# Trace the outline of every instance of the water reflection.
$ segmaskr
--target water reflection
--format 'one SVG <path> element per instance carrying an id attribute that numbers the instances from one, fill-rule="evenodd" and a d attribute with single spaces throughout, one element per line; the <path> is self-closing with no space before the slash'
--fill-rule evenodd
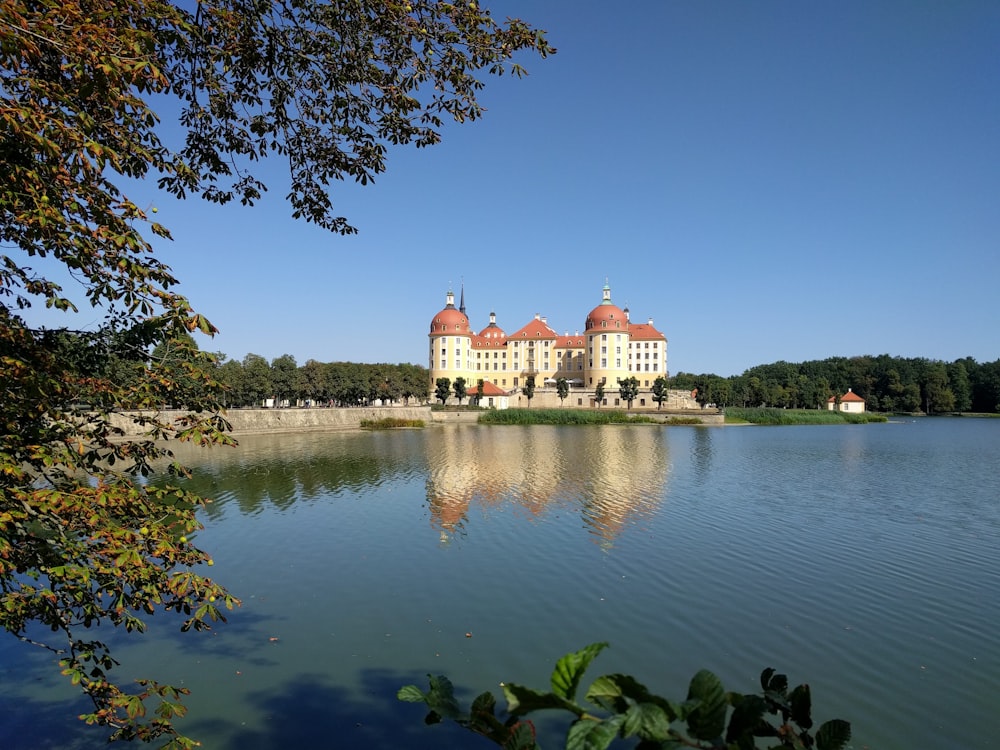
<path id="1" fill-rule="evenodd" d="M 610 544 L 625 527 L 650 516 L 664 500 L 670 463 L 667 439 L 663 430 L 646 426 L 496 428 L 464 425 L 414 432 L 329 434 L 315 433 L 242 437 L 238 448 L 202 450 L 179 446 L 178 459 L 192 467 L 191 489 L 214 499 L 207 512 L 210 518 L 235 505 L 242 515 L 256 515 L 265 509 L 285 511 L 295 503 L 345 495 L 387 492 L 400 483 L 423 479 L 432 525 L 444 542 L 467 531 L 472 506 L 489 511 L 514 510 L 534 522 L 558 509 L 579 514 L 585 527 L 600 544 Z"/>
<path id="2" fill-rule="evenodd" d="M 238 447 L 231 449 L 215 448 L 208 450 L 182 446 L 175 450 L 179 461 L 192 468 L 191 490 L 215 500 L 206 510 L 210 518 L 234 503 L 243 515 L 255 515 L 266 509 L 287 510 L 296 502 L 339 496 L 348 493 L 364 493 L 423 471 L 424 463 L 411 434 L 353 433 L 349 434 L 306 433 L 276 435 L 242 436 Z"/>
<path id="3" fill-rule="evenodd" d="M 466 531 L 470 507 L 494 508 L 512 506 L 536 519 L 558 508 L 577 509 L 587 530 L 602 544 L 609 545 L 624 527 L 652 514 L 665 497 L 669 464 L 669 450 L 663 431 L 654 428 L 613 426 L 582 429 L 577 427 L 487 428 L 468 426 L 442 431 L 427 441 L 427 493 L 433 524 L 444 540 Z"/>

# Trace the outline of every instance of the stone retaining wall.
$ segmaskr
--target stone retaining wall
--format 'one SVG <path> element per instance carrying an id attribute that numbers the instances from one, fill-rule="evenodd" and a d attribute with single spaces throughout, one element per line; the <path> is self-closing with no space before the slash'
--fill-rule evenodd
<path id="1" fill-rule="evenodd" d="M 429 406 L 392 407 L 244 409 L 233 409 L 224 414 L 231 424 L 233 435 L 285 432 L 320 431 L 358 429 L 362 420 L 376 421 L 385 418 L 395 418 L 409 420 L 421 420 L 428 424 L 467 424 L 476 422 L 480 413 L 476 411 L 432 411 Z M 629 413 L 645 415 L 664 422 L 673 418 L 696 418 L 705 424 L 724 424 L 723 415 L 714 410 L 634 410 Z M 112 415 L 113 423 L 125 430 L 127 434 L 137 434 L 138 430 L 126 414 Z M 167 411 L 160 415 L 165 418 L 185 413 Z M 534 399 L 531 408 L 540 408 Z"/>

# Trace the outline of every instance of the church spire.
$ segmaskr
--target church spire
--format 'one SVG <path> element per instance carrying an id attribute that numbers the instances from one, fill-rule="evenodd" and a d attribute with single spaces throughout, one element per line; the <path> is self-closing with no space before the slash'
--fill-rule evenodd
<path id="1" fill-rule="evenodd" d="M 466 315 L 466 311 L 464 299 L 464 278 L 461 283 L 461 289 L 460 304 L 459 308 L 462 313 Z"/>

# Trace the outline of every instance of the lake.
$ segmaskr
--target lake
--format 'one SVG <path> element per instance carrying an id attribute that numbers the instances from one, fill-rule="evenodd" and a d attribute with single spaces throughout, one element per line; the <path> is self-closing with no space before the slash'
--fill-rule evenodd
<path id="1" fill-rule="evenodd" d="M 190 715 L 181 726 L 207 748 L 234 750 L 338 746 L 380 749 L 491 746 L 450 726 L 424 727 L 421 707 L 395 701 L 401 684 L 426 685 L 426 673 L 447 674 L 465 699 L 507 680 L 544 688 L 555 659 L 594 641 L 612 644 L 592 665 L 583 686 L 602 673 L 628 672 L 667 698 L 684 699 L 689 678 L 702 667 L 716 672 L 730 690 L 752 691 L 768 665 L 812 687 L 815 720 L 842 718 L 852 722 L 855 748 L 990 748 L 1000 743 L 1000 498 L 1000 420 L 934 418 L 865 425 L 782 427 L 522 427 L 436 426 L 421 430 L 245 436 L 238 449 L 185 452 L 196 489 L 215 498 L 196 542 L 215 556 L 214 575 L 245 603 L 211 634 L 179 633 L 179 621 L 160 615 L 145 636 L 114 635 L 121 676 L 152 676 L 191 688 Z M 103 739 L 73 718 L 87 707 L 41 655 L 8 638 L 0 641 L 0 748 L 95 748 Z M 558 724 L 542 724 L 542 746 L 561 747 Z"/>

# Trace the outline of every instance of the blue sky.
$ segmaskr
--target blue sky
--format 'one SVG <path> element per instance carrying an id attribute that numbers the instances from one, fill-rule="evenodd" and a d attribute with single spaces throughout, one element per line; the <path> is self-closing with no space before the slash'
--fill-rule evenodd
<path id="1" fill-rule="evenodd" d="M 290 218 L 278 162 L 269 166 L 271 193 L 254 209 L 175 201 L 157 194 L 153 183 L 133 200 L 155 202 L 175 241 L 156 245 L 193 303 L 222 330 L 201 346 L 240 359 L 250 351 L 270 359 L 289 352 L 298 360 L 426 363 L 428 325 L 451 287 L 458 293 L 462 282 L 473 328 L 485 327 L 491 309 L 510 333 L 539 313 L 559 332 L 580 330 L 608 278 L 615 302 L 643 322 L 650 317 L 669 340 L 669 370 L 733 375 L 757 364 L 870 354 L 992 361 L 1000 357 L 1000 251 L 1000 4 L 994 0 L 798 2 L 641 1 L 618 5 L 596 0 L 499 0 L 489 4 L 495 17 L 517 15 L 544 29 L 560 52 L 547 60 L 525 59 L 530 77 L 489 81 L 481 99 L 489 110 L 480 122 L 447 128 L 442 145 L 427 149 L 395 149 L 386 173 L 370 186 L 334 185 L 334 206 L 361 230 L 355 237 L 334 236 Z"/>

